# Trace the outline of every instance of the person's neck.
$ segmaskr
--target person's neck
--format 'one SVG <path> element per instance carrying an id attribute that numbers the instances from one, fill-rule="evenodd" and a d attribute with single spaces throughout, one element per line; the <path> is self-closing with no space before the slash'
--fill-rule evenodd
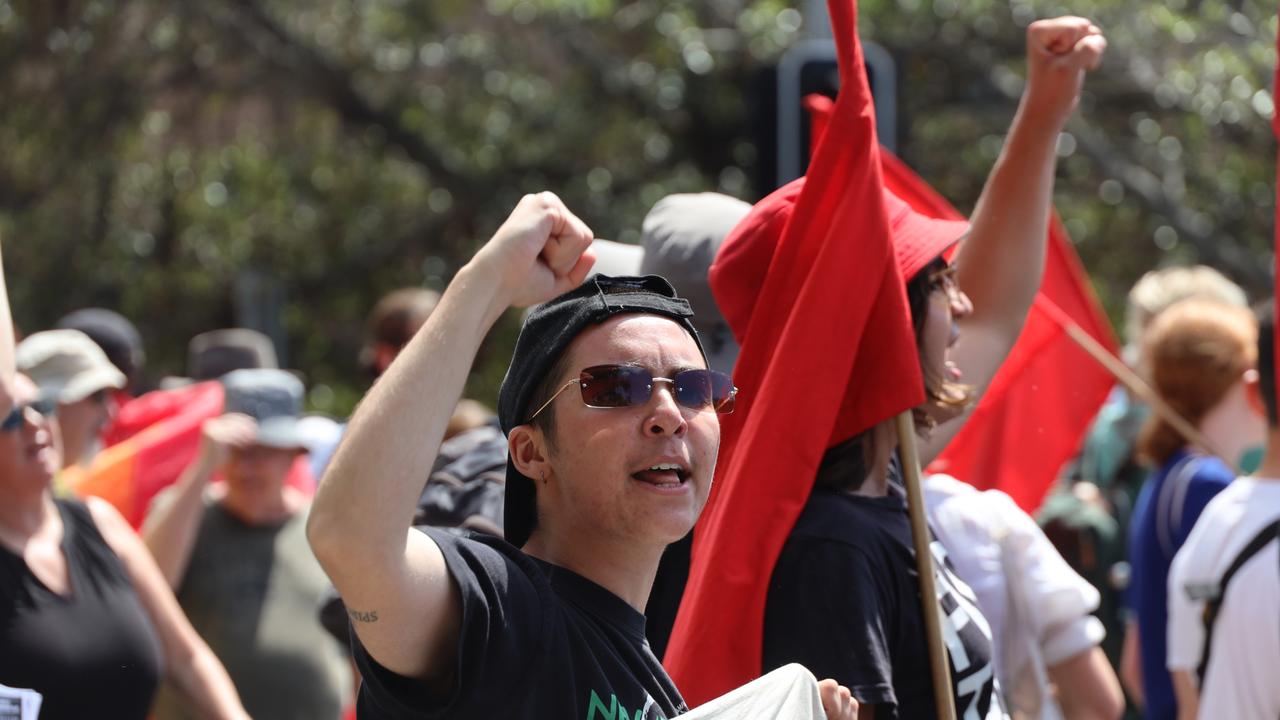
<path id="1" fill-rule="evenodd" d="M 50 520 L 58 517 L 51 492 L 46 488 L 26 490 L 0 487 L 0 532 L 7 544 L 19 546 L 48 527 Z"/>
<path id="2" fill-rule="evenodd" d="M 1263 460 L 1253 476 L 1258 479 L 1280 482 L 1280 427 L 1268 427 Z"/>
<path id="3" fill-rule="evenodd" d="M 1255 413 L 1249 405 L 1243 382 L 1230 389 L 1222 401 L 1208 412 L 1198 424 L 1198 428 L 1213 447 L 1199 449 L 1204 452 L 1220 454 L 1221 459 L 1233 467 L 1237 466 L 1246 451 L 1262 443 L 1265 437 L 1264 420 Z"/>
<path id="4" fill-rule="evenodd" d="M 300 507 L 301 499 L 296 496 L 297 491 L 287 486 L 283 486 L 276 491 L 256 492 L 251 493 L 237 490 L 229 485 L 226 494 L 220 501 L 223 508 L 246 524 L 252 526 L 276 525 L 282 523 L 294 515 Z"/>
<path id="5" fill-rule="evenodd" d="M 62 439 L 62 465 L 61 469 L 66 469 L 81 464 L 88 464 L 81 462 L 87 459 L 88 451 L 86 444 L 74 438 L 68 438 L 64 435 Z"/>
<path id="6" fill-rule="evenodd" d="M 521 549 L 524 553 L 582 576 L 608 590 L 639 612 L 644 613 L 664 546 L 640 547 L 628 542 L 603 542 L 597 537 L 588 538 L 568 537 L 562 533 L 553 533 L 538 527 Z"/>
<path id="7" fill-rule="evenodd" d="M 894 420 L 892 419 L 879 423 L 872 430 L 871 453 L 868 476 L 857 490 L 850 491 L 855 495 L 870 497 L 883 497 L 888 494 L 889 468 L 892 457 L 898 446 Z"/>

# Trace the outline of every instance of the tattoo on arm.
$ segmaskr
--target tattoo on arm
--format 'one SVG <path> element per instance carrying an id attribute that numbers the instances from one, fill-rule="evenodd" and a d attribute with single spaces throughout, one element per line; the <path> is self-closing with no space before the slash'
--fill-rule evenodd
<path id="1" fill-rule="evenodd" d="M 350 617 L 354 622 L 373 623 L 378 621 L 377 611 L 363 611 L 348 609 L 348 613 Z"/>

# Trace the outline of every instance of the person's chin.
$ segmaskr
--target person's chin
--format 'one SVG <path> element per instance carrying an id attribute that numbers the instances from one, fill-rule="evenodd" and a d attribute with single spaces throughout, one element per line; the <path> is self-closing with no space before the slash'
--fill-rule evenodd
<path id="1" fill-rule="evenodd" d="M 694 526 L 697 516 L 696 508 L 688 506 L 678 508 L 674 507 L 650 514 L 647 524 L 651 529 L 654 538 L 665 544 L 669 544 L 683 538 Z"/>
<path id="2" fill-rule="evenodd" d="M 34 467 L 29 469 L 28 475 L 32 484 L 39 486 L 50 486 L 60 469 L 60 465 L 56 459 L 51 461 L 42 461 Z"/>

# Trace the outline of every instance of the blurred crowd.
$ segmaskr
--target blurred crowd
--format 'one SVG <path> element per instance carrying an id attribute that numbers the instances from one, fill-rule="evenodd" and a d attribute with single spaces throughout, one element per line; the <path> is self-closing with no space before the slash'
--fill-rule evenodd
<path id="1" fill-rule="evenodd" d="M 922 589 L 934 587 L 957 715 L 967 718 L 1273 718 L 1280 709 L 1274 674 L 1280 663 L 1280 478 L 1272 300 L 1253 311 L 1242 289 L 1209 266 L 1164 267 L 1145 273 L 1128 294 L 1122 360 L 1137 381 L 1121 378 L 1038 510 L 970 478 L 932 472 L 923 478 L 929 557 L 919 558 L 907 514 L 912 458 L 884 418 L 854 413 L 874 400 L 845 388 L 877 373 L 839 342 L 847 318 L 863 312 L 855 342 L 901 373 L 900 341 L 912 369 L 901 384 L 925 465 L 952 440 L 1020 335 L 1043 267 L 1058 132 L 1075 108 L 1082 79 L 1106 50 L 1099 29 L 1076 17 L 1034 23 L 1028 32 L 1029 89 L 971 220 L 928 218 L 879 181 L 879 161 L 822 162 L 857 127 L 839 104 L 808 176 L 754 205 L 713 192 L 667 196 L 644 218 L 640 246 L 597 240 L 552 196 L 529 196 L 445 292 L 398 288 L 371 304 L 360 362 L 374 386 L 351 419 L 306 413 L 304 374 L 279 366 L 271 340 L 250 328 L 216 328 L 189 339 L 187 371 L 141 393 L 147 353 L 133 323 L 110 308 L 75 309 L 51 327 L 14 338 L 6 292 L 0 292 L 0 362 L 5 386 L 0 427 L 0 718 L 304 718 L 379 717 L 674 717 L 729 717 L 938 718 Z M 477 344 L 500 311 L 531 304 L 499 399 L 458 399 Z M 883 255 L 847 255 L 815 227 L 850 217 L 888 238 Z M 718 444 L 724 437 L 813 437 L 782 447 Z M 844 360 L 799 367 L 786 348 L 818 348 Z M 896 302 L 907 328 L 896 336 L 874 319 Z M 849 275 L 813 273 L 814 260 L 850 258 Z M 830 310 L 870 285 L 890 293 Z M 855 274 L 878 261 L 896 284 Z M 746 644 L 715 634 L 718 621 L 738 629 Z M 754 579 L 734 570 L 764 553 Z M 789 506 L 776 493 L 802 488 Z M 788 506 L 785 527 L 768 520 Z"/>

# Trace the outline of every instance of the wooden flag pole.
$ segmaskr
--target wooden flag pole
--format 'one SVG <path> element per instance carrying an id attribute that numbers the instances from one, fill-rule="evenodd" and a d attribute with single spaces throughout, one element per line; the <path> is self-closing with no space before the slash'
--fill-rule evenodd
<path id="1" fill-rule="evenodd" d="M 930 659 L 938 720 L 956 720 L 957 716 L 948 657 L 942 634 L 940 610 L 930 547 L 931 537 L 927 523 L 920 466 L 912 410 L 907 410 L 896 416 L 896 425 L 899 451 L 902 467 L 919 580 L 920 594 Z"/>
<path id="2" fill-rule="evenodd" d="M 1197 428 L 1160 397 L 1156 391 L 1122 361 L 1077 324 L 1065 318 L 1054 317 L 1070 338 L 1134 395 L 1147 403 L 1158 416 L 1167 422 L 1190 442 L 1216 456 L 1230 467 L 1237 474 L 1243 474 L 1236 464 L 1237 459 L 1227 457 Z"/>

